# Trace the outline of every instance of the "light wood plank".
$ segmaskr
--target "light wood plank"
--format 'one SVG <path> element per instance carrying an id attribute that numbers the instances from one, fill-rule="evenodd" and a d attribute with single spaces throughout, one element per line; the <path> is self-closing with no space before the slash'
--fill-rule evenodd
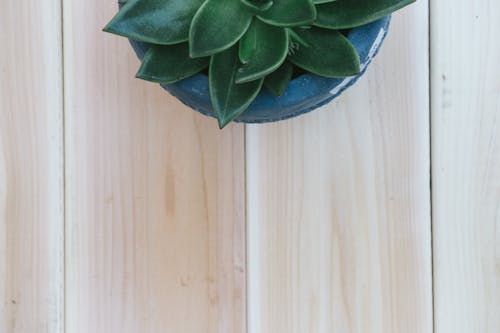
<path id="1" fill-rule="evenodd" d="M 208 333 L 245 332 L 245 203 L 244 126 L 232 126 L 221 132 L 215 122 L 193 112 L 156 86 L 133 78 L 139 64 L 125 39 L 103 33 L 101 29 L 118 8 L 112 1 L 78 1 L 68 0 L 64 2 L 65 16 L 67 179 L 67 333 L 151 332 Z"/>
<path id="2" fill-rule="evenodd" d="M 63 308 L 64 274 L 63 269 L 64 223 L 62 111 L 62 63 L 61 14 L 60 1 L 50 0 L 39 2 L 0 0 L 0 44 L 2 48 L 0 55 L 0 332 L 11 333 L 57 333 L 63 330 Z"/>
<path id="3" fill-rule="evenodd" d="M 430 231 L 428 67 L 428 10 L 426 2 L 422 1 L 395 15 L 391 31 L 381 53 L 355 88 L 325 108 L 289 122 L 247 127 L 247 193 L 248 207 L 249 333 L 317 333 L 348 332 L 371 333 L 432 332 L 431 236 Z"/>
<path id="4" fill-rule="evenodd" d="M 492 333 L 500 332 L 500 77 L 500 45 L 498 41 L 500 2 L 492 0 L 470 2 L 462 0 L 457 1 L 441 0 L 432 2 L 432 91 L 433 207 L 435 274 L 435 307 L 436 333 L 467 333 L 471 332 Z"/>

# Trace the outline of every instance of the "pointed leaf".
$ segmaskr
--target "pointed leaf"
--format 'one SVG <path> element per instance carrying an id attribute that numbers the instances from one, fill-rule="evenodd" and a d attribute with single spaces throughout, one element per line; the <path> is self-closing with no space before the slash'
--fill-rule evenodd
<path id="1" fill-rule="evenodd" d="M 293 66 L 290 62 L 285 62 L 280 68 L 266 77 L 264 83 L 265 87 L 272 92 L 275 96 L 281 96 L 286 90 L 292 78 L 293 72 Z"/>
<path id="2" fill-rule="evenodd" d="M 227 50 L 212 56 L 209 71 L 209 81 L 212 104 L 218 118 L 220 128 L 222 128 L 243 113 L 257 96 L 262 86 L 263 79 L 241 84 L 236 84 L 236 76 L 240 63 L 238 57 L 238 47 L 235 46 Z"/>
<path id="3" fill-rule="evenodd" d="M 345 77 L 354 75 L 359 73 L 360 67 L 360 61 L 356 50 L 347 38 L 338 31 L 313 27 L 309 29 L 295 29 L 295 31 L 310 47 L 300 46 L 291 53 L 288 59 L 296 65 L 312 73 L 326 77 Z"/>
<path id="4" fill-rule="evenodd" d="M 241 1 L 235 0 L 207 0 L 201 7 L 196 14 L 192 22 L 190 32 L 190 53 L 192 57 L 199 57 L 211 55 L 227 49 L 234 45 L 241 38 L 248 28 L 252 20 L 253 14 Z"/>
<path id="5" fill-rule="evenodd" d="M 268 10 L 258 15 L 258 17 L 268 24 L 279 26 L 295 26 L 313 23 L 316 18 L 316 10 L 312 0 L 274 0 L 273 6 Z"/>
<path id="6" fill-rule="evenodd" d="M 187 43 L 173 45 L 153 45 L 146 54 L 143 59 L 142 65 L 137 74 L 137 77 L 149 81 L 167 84 L 173 83 L 191 76 L 199 72 L 208 67 L 210 58 L 197 58 L 193 59 L 189 57 L 189 47 Z"/>
<path id="7" fill-rule="evenodd" d="M 106 31 L 130 38 L 134 40 L 163 45 L 176 44 L 188 40 L 190 24 L 196 12 L 202 4 L 204 0 L 128 0 L 118 13 L 104 29 Z"/>
<path id="8" fill-rule="evenodd" d="M 240 40 L 239 47 L 239 55 L 240 61 L 244 64 L 248 63 L 250 59 L 255 52 L 257 48 L 258 40 L 257 30 L 251 26 L 256 23 L 254 20 L 253 22 L 247 31 Z"/>
<path id="9" fill-rule="evenodd" d="M 250 9 L 257 13 L 265 11 L 269 9 L 273 5 L 273 1 L 271 0 L 239 0 Z"/>
<path id="10" fill-rule="evenodd" d="M 339 0 L 334 2 L 317 5 L 318 14 L 316 22 L 314 24 L 321 27 L 332 29 L 348 29 L 369 23 L 379 19 L 415 1 L 416 0 Z"/>
<path id="11" fill-rule="evenodd" d="M 309 46 L 306 41 L 301 38 L 292 28 L 287 28 L 290 39 L 290 46 L 291 48 L 295 48 L 300 46 L 309 47 Z M 298 43 L 300 45 L 294 45 Z"/>
<path id="12" fill-rule="evenodd" d="M 286 29 L 269 25 L 259 20 L 254 20 L 248 31 L 242 39 L 240 50 L 245 50 L 254 49 L 252 53 L 243 55 L 246 64 L 239 68 L 236 77 L 236 83 L 243 83 L 259 79 L 276 70 L 286 59 L 288 52 L 288 35 Z M 243 46 L 247 43 L 251 45 L 247 47 Z M 248 35 L 248 39 L 245 37 Z"/>

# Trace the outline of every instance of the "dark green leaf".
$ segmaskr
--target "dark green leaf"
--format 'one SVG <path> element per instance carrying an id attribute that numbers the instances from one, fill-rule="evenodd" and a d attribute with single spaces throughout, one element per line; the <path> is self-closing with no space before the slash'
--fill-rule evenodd
<path id="1" fill-rule="evenodd" d="M 192 19 L 204 0 L 128 0 L 119 12 L 105 28 L 105 31 L 121 35 L 136 40 L 156 44 L 166 45 L 175 44 L 188 40 L 190 23 Z"/>
<path id="2" fill-rule="evenodd" d="M 313 23 L 316 18 L 316 10 L 312 0 L 274 0 L 273 6 L 268 10 L 258 15 L 258 17 L 267 23 L 278 26 L 295 26 Z"/>
<path id="3" fill-rule="evenodd" d="M 359 73 L 360 67 L 360 61 L 356 50 L 349 40 L 338 31 L 318 28 L 313 27 L 309 29 L 295 29 L 295 31 L 310 47 L 305 47 L 299 44 L 297 48 L 291 51 L 289 56 L 289 60 L 296 65 L 312 73 L 326 77 L 345 77 L 354 75 Z"/>
<path id="4" fill-rule="evenodd" d="M 288 86 L 292 78 L 293 72 L 293 66 L 290 62 L 285 62 L 281 67 L 274 72 L 267 76 L 266 77 L 264 83 L 265 87 L 272 92 L 275 96 L 280 96 L 284 93 Z"/>
<path id="5" fill-rule="evenodd" d="M 167 84 L 173 83 L 191 76 L 205 69 L 209 64 L 210 58 L 197 58 L 193 59 L 189 57 L 189 47 L 187 43 L 173 45 L 153 45 L 145 55 L 142 65 L 136 77 L 149 81 Z"/>
<path id="6" fill-rule="evenodd" d="M 337 1 L 316 6 L 318 11 L 317 19 L 314 24 L 321 27 L 332 29 L 347 29 L 363 25 L 372 22 L 385 16 L 415 1 L 416 0 L 339 0 Z"/>
<path id="7" fill-rule="evenodd" d="M 335 1 L 337 0 L 313 0 L 314 4 L 319 4 L 331 2 Z"/>
<path id="8" fill-rule="evenodd" d="M 252 24 L 244 35 L 240 40 L 239 49 L 239 55 L 240 61 L 244 64 L 248 63 L 250 59 L 255 52 L 257 48 L 258 40 L 257 29 L 252 28 Z M 253 25 L 256 23 L 253 21 Z"/>
<path id="9" fill-rule="evenodd" d="M 241 38 L 248 28 L 252 20 L 253 14 L 241 1 L 235 0 L 207 0 L 198 11 L 193 19 L 190 31 L 190 53 L 192 57 L 199 57 L 212 55 L 227 49 L 234 45 Z"/>
<path id="10" fill-rule="evenodd" d="M 239 47 L 241 52 L 243 49 L 243 56 L 240 51 L 240 56 L 245 64 L 239 68 L 236 77 L 237 84 L 259 79 L 276 70 L 286 59 L 288 52 L 288 33 L 284 28 L 272 26 L 265 23 L 259 20 L 254 20 L 249 29 L 240 42 L 242 46 Z"/>
<path id="11" fill-rule="evenodd" d="M 269 9 L 273 5 L 273 1 L 271 0 L 240 0 L 241 2 L 256 13 L 265 11 Z"/>
<path id="12" fill-rule="evenodd" d="M 302 46 L 309 47 L 309 45 L 291 28 L 287 28 L 291 42 L 293 48 L 296 45 L 293 43 L 297 43 L 301 45 Z"/>
<path id="13" fill-rule="evenodd" d="M 238 57 L 238 46 L 233 46 L 232 48 L 212 56 L 209 72 L 209 81 L 212 104 L 218 118 L 220 128 L 222 128 L 243 113 L 257 96 L 262 86 L 263 79 L 241 84 L 236 84 L 236 76 L 240 63 Z"/>

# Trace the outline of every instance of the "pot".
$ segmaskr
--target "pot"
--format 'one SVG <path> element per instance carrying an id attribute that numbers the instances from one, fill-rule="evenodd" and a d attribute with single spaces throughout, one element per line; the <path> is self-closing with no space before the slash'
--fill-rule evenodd
<path id="1" fill-rule="evenodd" d="M 279 98 L 263 88 L 256 99 L 243 114 L 234 121 L 246 123 L 259 123 L 274 122 L 298 116 L 307 113 L 328 103 L 338 96 L 345 90 L 354 84 L 364 73 L 372 60 L 378 52 L 389 28 L 391 18 L 388 16 L 377 21 L 351 30 L 347 36 L 357 50 L 360 57 L 361 67 L 360 75 L 338 79 L 325 78 L 312 74 L 304 74 L 292 80 L 287 89 Z M 205 74 L 200 73 L 178 82 L 161 86 L 167 91 L 189 107 L 207 116 L 216 117 L 211 105 L 208 78 Z M 129 40 L 139 59 L 142 59 L 149 48 L 149 44 Z"/>

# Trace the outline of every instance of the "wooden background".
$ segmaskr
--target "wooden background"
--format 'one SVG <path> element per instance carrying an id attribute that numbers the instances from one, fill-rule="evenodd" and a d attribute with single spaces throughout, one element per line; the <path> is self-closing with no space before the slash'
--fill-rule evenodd
<path id="1" fill-rule="evenodd" d="M 125 40 L 100 31 L 117 9 L 113 0 L 0 0 L 0 249 L 0 333 L 347 333 L 500 333 L 500 44 L 497 40 L 500 27 L 498 1 L 422 0 L 395 15 L 391 32 L 381 52 L 364 77 L 356 86 L 326 107 L 298 119 L 269 125 L 232 125 L 220 132 L 214 121 L 194 113 L 156 86 L 133 78 L 138 62 Z"/>

